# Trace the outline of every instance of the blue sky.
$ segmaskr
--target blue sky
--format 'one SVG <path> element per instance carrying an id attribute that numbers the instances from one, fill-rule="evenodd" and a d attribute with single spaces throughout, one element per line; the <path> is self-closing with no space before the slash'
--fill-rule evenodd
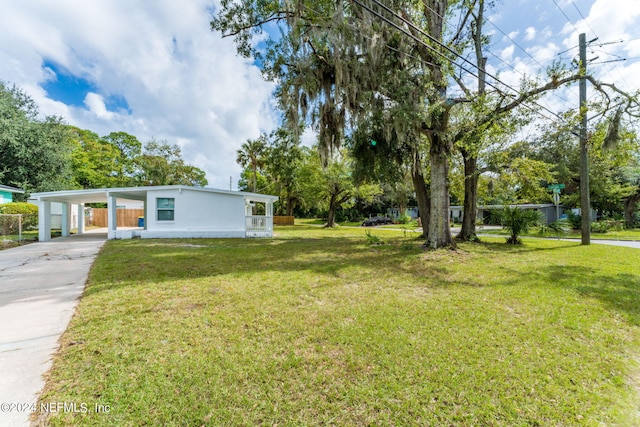
<path id="1" fill-rule="evenodd" d="M 235 152 L 243 142 L 277 127 L 278 114 L 273 110 L 272 85 L 263 81 L 254 63 L 237 56 L 233 42 L 209 30 L 210 13 L 215 3 L 208 0 L 156 0 L 152 2 L 133 2 L 122 0 L 37 0 L 21 1 L 1 0 L 0 29 L 0 80 L 19 85 L 39 104 L 42 113 L 62 116 L 68 123 L 105 135 L 112 131 L 124 131 L 135 135 L 143 142 L 153 138 L 179 144 L 187 161 L 205 170 L 211 187 L 228 188 L 230 175 L 236 184 L 241 170 L 235 162 Z M 637 90 L 640 70 L 640 0 L 502 0 L 490 14 L 486 30 L 492 33 L 492 44 L 487 50 L 488 70 L 516 88 L 523 75 L 536 76 L 554 60 L 570 61 L 577 51 L 578 32 L 585 32 L 588 39 L 600 38 L 589 50 L 590 57 L 600 56 L 590 67 L 598 78 L 615 83 L 626 90 Z M 576 98 L 577 88 L 570 87 L 540 102 L 555 111 L 569 107 L 566 103 Z M 625 58 L 624 62 L 596 63 Z"/>

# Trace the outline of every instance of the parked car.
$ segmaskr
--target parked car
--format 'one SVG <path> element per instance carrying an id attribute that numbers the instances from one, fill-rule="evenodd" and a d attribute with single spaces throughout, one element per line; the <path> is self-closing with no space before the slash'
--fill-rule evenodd
<path id="1" fill-rule="evenodd" d="M 362 226 L 375 226 L 379 225 L 392 224 L 393 222 L 391 218 L 384 216 L 375 216 L 377 217 L 372 217 L 364 220 L 362 224 Z"/>

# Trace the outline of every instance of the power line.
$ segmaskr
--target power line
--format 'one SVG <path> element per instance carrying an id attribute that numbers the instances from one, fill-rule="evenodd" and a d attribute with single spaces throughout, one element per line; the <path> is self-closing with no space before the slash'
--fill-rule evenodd
<path id="1" fill-rule="evenodd" d="M 571 0 L 571 2 L 583 20 L 585 24 L 591 31 L 597 37 L 596 33 L 590 25 L 585 17 L 581 11 L 576 4 L 574 0 Z"/>
<path id="2" fill-rule="evenodd" d="M 393 16 L 412 28 L 452 54 L 470 65 L 499 83 L 513 91 L 518 95 L 522 95 L 520 91 L 503 82 L 498 78 L 462 56 L 430 35 L 426 33 L 421 29 L 397 14 L 397 13 L 378 1 L 379 0 L 371 0 L 377 5 L 388 12 Z M 365 5 L 358 0 L 353 1 L 374 15 L 382 19 L 393 26 L 404 34 L 410 37 L 426 48 L 433 51 L 474 77 L 479 78 L 478 75 L 457 63 L 452 60 L 443 53 L 406 31 L 401 27 L 376 11 Z M 539 104 L 534 101 L 526 101 L 535 103 L 534 104 L 555 116 L 560 120 L 563 118 L 548 108 Z M 536 113 L 549 120 L 553 120 L 538 111 L 536 111 L 524 103 L 522 103 L 523 106 L 530 109 Z M 500 93 L 504 93 L 500 88 L 488 82 L 484 82 L 489 86 L 495 89 Z"/>
<path id="3" fill-rule="evenodd" d="M 571 24 L 578 34 L 580 31 L 576 26 L 570 19 L 563 9 L 560 6 L 557 2 L 556 0 L 552 0 L 555 5 L 560 11 L 564 16 L 569 23 L 570 24 Z"/>
<path id="4" fill-rule="evenodd" d="M 379 13 L 367 6 L 362 3 L 358 0 L 354 0 L 354 2 L 363 8 L 392 26 L 404 34 L 410 37 L 421 45 L 441 56 L 448 61 L 452 62 L 452 64 L 458 67 L 477 78 L 479 78 L 479 76 L 471 71 L 458 64 L 453 61 L 443 53 L 425 43 L 420 39 L 414 35 L 410 33 L 405 31 L 403 28 Z M 387 8 L 385 6 L 378 2 L 374 0 L 374 4 L 375 3 L 382 7 Z M 430 65 L 434 66 L 437 64 L 426 62 Z M 496 90 L 500 91 L 500 89 L 492 85 Z M 410 24 L 404 20 L 400 18 L 404 23 Z M 471 62 L 469 61 L 461 57 L 463 59 L 467 62 Z M 474 67 L 476 66 L 471 63 Z"/>
<path id="5" fill-rule="evenodd" d="M 522 76 L 526 78 L 526 74 L 519 70 L 514 66 L 508 63 L 501 58 L 490 50 L 486 50 L 490 54 L 503 64 Z M 567 103 L 571 102 L 553 90 L 552 94 L 561 100 Z"/>
<path id="6" fill-rule="evenodd" d="M 594 35 L 595 37 L 594 41 L 599 38 L 594 29 L 590 25 L 588 21 L 585 16 L 577 5 L 574 0 L 570 0 L 572 4 L 582 19 L 584 23 Z M 556 0 L 552 0 L 556 6 L 561 12 L 567 20 L 573 27 L 579 34 L 580 31 L 567 15 L 557 2 Z M 608 66 L 605 65 L 604 70 L 607 75 L 613 80 L 615 80 Z M 607 61 L 595 62 L 591 64 L 607 64 L 619 61 L 613 60 L 615 61 Z M 621 42 L 623 41 L 621 40 L 618 42 L 612 42 L 602 43 L 598 45 L 600 47 Z M 620 75 L 625 85 L 629 86 L 624 76 Z"/>
<path id="7" fill-rule="evenodd" d="M 518 48 L 528 56 L 536 63 L 542 68 L 544 68 L 543 64 L 542 64 L 529 52 L 514 40 L 506 33 L 499 27 L 489 19 L 487 19 L 488 24 L 489 23 L 493 26 Z"/>
<path id="8" fill-rule="evenodd" d="M 591 27 L 582 13 L 573 0 L 570 1 L 576 9 L 583 20 L 586 26 L 591 30 L 595 37 L 595 38 L 588 42 L 589 46 L 594 41 L 598 40 L 598 37 L 594 30 Z M 579 35 L 581 32 L 560 6 L 556 0 L 552 0 L 555 5 L 560 11 L 567 21 L 576 31 Z M 605 71 L 609 76 L 609 77 L 613 79 L 613 77 L 608 67 L 605 67 Z M 594 94 L 589 97 L 589 102 L 596 95 Z M 599 46 L 602 47 L 604 43 Z M 602 62 L 603 64 L 606 62 Z M 611 43 L 606 43 L 607 44 Z"/>
<path id="9" fill-rule="evenodd" d="M 436 66 L 436 64 L 427 61 L 422 58 L 417 57 L 412 55 L 407 52 L 402 51 L 390 45 L 385 43 L 384 46 L 391 50 L 427 65 L 432 66 Z M 315 13 L 320 14 L 320 12 L 306 5 L 301 6 L 310 11 Z M 374 41 L 373 38 L 359 32 L 359 35 L 367 39 L 367 40 Z M 358 31 L 358 29 L 350 23 L 345 23 L 353 30 Z"/>
<path id="10" fill-rule="evenodd" d="M 529 57 L 542 68 L 544 67 L 532 54 L 525 49 L 494 23 L 490 19 L 486 18 L 486 21 L 492 25 L 509 40 Z M 503 60 L 489 49 L 485 51 L 492 55 L 501 62 L 515 71 L 524 77 L 526 77 L 526 75 L 518 70 L 513 66 L 509 64 Z M 424 5 L 426 8 L 440 18 L 444 20 L 445 18 L 435 10 L 425 3 Z M 558 94 L 554 91 L 552 94 L 560 99 L 565 102 L 569 103 L 569 101 Z M 551 112 L 549 108 L 541 106 L 536 101 L 535 104 L 557 116 L 555 113 Z M 505 84 L 508 87 L 518 93 L 520 92 L 512 88 Z"/>

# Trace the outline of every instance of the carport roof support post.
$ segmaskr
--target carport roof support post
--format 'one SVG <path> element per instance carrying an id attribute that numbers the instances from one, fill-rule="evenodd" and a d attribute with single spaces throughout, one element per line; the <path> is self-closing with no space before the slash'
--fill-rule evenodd
<path id="1" fill-rule="evenodd" d="M 77 225 L 77 234 L 79 235 L 84 234 L 85 216 L 84 209 L 84 205 L 85 204 L 81 203 L 77 205 L 77 218 L 78 216 Z"/>
<path id="2" fill-rule="evenodd" d="M 68 202 L 64 202 L 60 205 L 62 206 L 61 213 L 61 233 L 62 237 L 68 237 L 70 234 L 70 206 Z"/>
<path id="3" fill-rule="evenodd" d="M 42 242 L 51 240 L 51 202 L 39 200 L 38 203 L 39 236 L 38 237 L 39 241 Z"/>
<path id="4" fill-rule="evenodd" d="M 107 223 L 108 231 L 108 239 L 113 239 L 116 237 L 117 221 L 117 198 L 109 194 L 107 199 L 108 217 Z"/>

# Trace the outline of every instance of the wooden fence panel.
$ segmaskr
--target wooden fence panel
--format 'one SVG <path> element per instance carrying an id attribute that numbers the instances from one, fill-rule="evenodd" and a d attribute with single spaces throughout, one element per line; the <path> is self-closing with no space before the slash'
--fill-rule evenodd
<path id="1" fill-rule="evenodd" d="M 117 222 L 117 226 L 122 227 L 138 227 L 138 218 L 144 216 L 144 209 L 117 209 L 116 212 Z M 92 220 L 91 225 L 101 227 L 107 227 L 108 208 L 92 208 Z"/>
<path id="2" fill-rule="evenodd" d="M 294 225 L 294 216 L 274 216 L 273 219 L 273 224 L 276 225 Z"/>

